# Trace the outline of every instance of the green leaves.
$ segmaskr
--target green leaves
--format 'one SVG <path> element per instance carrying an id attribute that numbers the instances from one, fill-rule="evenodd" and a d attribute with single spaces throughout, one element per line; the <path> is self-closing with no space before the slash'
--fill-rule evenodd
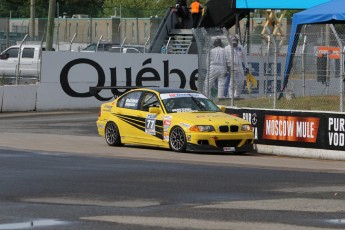
<path id="1" fill-rule="evenodd" d="M 175 6 L 175 0 L 57 0 L 57 9 L 56 16 L 63 16 L 63 13 L 67 13 L 70 17 L 75 14 L 85 14 L 91 17 L 109 17 L 115 14 L 115 10 L 117 11 L 117 15 L 120 16 L 120 5 L 122 9 L 122 17 L 148 17 L 157 15 L 160 16 L 164 15 L 167 9 Z M 0 17 L 25 18 L 30 18 L 30 10 L 31 0 L 0 0 Z M 48 16 L 49 1 L 45 0 L 35 0 L 35 18 L 47 18 Z M 204 4 L 206 0 L 200 2 Z"/>

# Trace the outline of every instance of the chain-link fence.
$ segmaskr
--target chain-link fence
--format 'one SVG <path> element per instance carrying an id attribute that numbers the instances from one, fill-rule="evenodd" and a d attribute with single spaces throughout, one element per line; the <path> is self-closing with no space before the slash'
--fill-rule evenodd
<path id="1" fill-rule="evenodd" d="M 231 95 L 228 90 L 224 90 L 225 99 L 221 99 L 223 104 L 245 107 L 307 110 L 344 111 L 344 49 L 345 24 L 339 24 L 331 25 L 321 24 L 303 25 L 297 37 L 296 48 L 291 55 L 292 59 L 286 67 L 289 41 L 290 35 L 276 35 L 268 31 L 264 35 L 256 30 L 246 37 L 239 38 L 247 54 L 248 65 L 252 78 L 244 76 L 244 80 L 240 83 L 241 87 L 240 97 L 231 99 Z M 148 18 L 125 18 L 119 15 L 113 18 L 103 19 L 84 18 L 77 16 L 73 18 L 55 18 L 54 45 L 57 50 L 80 50 L 88 44 L 98 42 L 100 38 L 114 44 L 149 45 L 150 40 L 156 32 L 162 19 L 158 14 Z M 193 32 L 198 48 L 198 57 L 199 73 L 198 90 L 204 92 L 207 87 L 207 94 L 215 100 L 219 100 L 218 91 L 218 83 L 206 80 L 210 72 L 210 63 L 207 57 L 213 47 L 215 39 L 219 38 L 222 42 L 223 47 L 231 45 L 230 39 L 236 34 L 228 34 L 228 31 L 221 28 L 195 28 Z M 0 41 L 2 50 L 8 46 L 22 40 L 27 34 L 31 34 L 30 19 L 16 19 L 0 18 Z M 47 21 L 46 19 L 35 19 L 35 31 L 33 37 L 28 37 L 27 41 L 41 43 L 44 39 Z M 224 81 L 225 89 L 236 84 L 231 84 L 234 79 L 230 77 L 229 81 Z M 231 68 L 225 68 L 229 72 L 224 76 L 233 76 Z M 286 78 L 286 68 L 289 74 Z"/>
<path id="2" fill-rule="evenodd" d="M 291 64 L 289 79 L 285 87 L 284 96 L 280 105 L 285 107 L 293 105 L 297 105 L 304 106 L 308 109 L 314 110 L 337 111 L 343 112 L 344 86 L 344 77 L 343 46 L 345 26 L 342 24 L 335 25 L 317 24 L 315 25 L 304 25 L 298 35 L 297 47 L 295 51 L 291 54 L 294 58 L 287 64 Z"/>
<path id="3" fill-rule="evenodd" d="M 97 43 L 101 37 L 106 42 L 115 44 L 132 45 L 149 45 L 151 39 L 155 34 L 166 12 L 166 8 L 162 9 L 146 9 L 132 8 L 120 6 L 116 6 L 106 8 L 112 16 L 107 18 L 93 18 L 88 15 L 80 14 L 69 15 L 65 12 L 61 11 L 60 16 L 55 18 L 54 23 L 54 27 L 53 44 L 57 50 L 67 50 L 72 46 L 74 50 L 81 49 L 92 43 Z M 28 34 L 26 42 L 35 43 L 39 43 L 45 40 L 48 18 L 37 18 L 33 19 L 27 18 L 0 18 L 0 45 L 1 51 L 14 44 L 20 41 Z"/>
<path id="4" fill-rule="evenodd" d="M 92 43 L 97 43 L 100 38 L 106 42 L 117 44 L 123 43 L 129 45 L 149 45 L 151 39 L 155 34 L 158 28 L 162 18 L 154 16 L 150 18 L 108 18 L 104 19 L 84 18 L 61 18 L 55 19 L 54 31 L 53 40 L 54 38 L 53 44 L 56 50 L 68 50 L 69 46 L 71 45 L 76 48 L 83 48 Z M 17 43 L 23 39 L 28 34 L 29 36 L 26 40 L 27 43 L 40 43 L 45 40 L 46 33 L 47 19 L 35 19 L 35 30 L 32 34 L 30 30 L 31 19 L 0 19 L 0 37 L 1 51 L 12 45 Z"/>
<path id="5" fill-rule="evenodd" d="M 53 48 L 57 51 L 73 51 L 96 52 L 96 45 L 99 44 L 98 51 L 108 51 L 111 47 L 113 52 L 120 52 L 118 48 L 127 47 L 131 47 L 128 52 L 138 52 L 145 53 L 149 48 L 151 41 L 158 29 L 166 9 L 162 10 L 141 10 L 141 15 L 149 17 L 143 18 L 134 17 L 130 19 L 138 9 L 123 8 L 117 13 L 110 18 L 91 18 L 86 15 L 64 15 L 54 20 Z M 46 37 L 47 25 L 48 20 L 45 18 L 36 18 L 32 20 L 28 18 L 0 18 L 0 53 L 12 45 L 21 44 L 22 40 L 26 44 L 44 45 Z M 0 85 L 11 84 L 23 84 L 29 81 L 18 81 L 17 80 L 21 76 L 14 76 L 11 71 L 7 72 L 2 69 L 0 72 Z M 37 76 L 34 80 L 30 79 L 30 83 L 37 81 L 40 76 Z"/>
<path id="6" fill-rule="evenodd" d="M 268 31 L 265 35 L 259 34 L 251 34 L 247 39 L 243 38 L 239 41 L 250 41 L 243 46 L 247 54 L 248 64 L 250 75 L 244 76 L 244 80 L 240 84 L 241 90 L 239 98 L 235 98 L 229 93 L 235 85 L 224 81 L 229 90 L 224 92 L 224 99 L 219 99 L 218 88 L 218 83 L 205 81 L 209 76 L 210 64 L 207 57 L 214 46 L 214 42 L 217 38 L 221 39 L 223 46 L 231 45 L 230 41 L 234 34 L 230 35 L 224 30 L 217 28 L 206 29 L 200 28 L 193 30 L 198 45 L 199 59 L 199 76 L 198 89 L 203 92 L 207 92 L 211 98 L 217 101 L 222 100 L 221 104 L 257 108 L 273 108 L 294 110 L 343 111 L 344 95 L 344 74 L 343 43 L 345 27 L 343 24 L 333 25 L 316 24 L 318 25 L 304 25 L 300 34 L 296 34 L 298 39 L 296 48 L 291 55 L 292 61 L 288 67 L 289 78 L 285 76 L 289 36 L 276 36 Z M 230 69 L 226 75 L 234 75 Z"/>

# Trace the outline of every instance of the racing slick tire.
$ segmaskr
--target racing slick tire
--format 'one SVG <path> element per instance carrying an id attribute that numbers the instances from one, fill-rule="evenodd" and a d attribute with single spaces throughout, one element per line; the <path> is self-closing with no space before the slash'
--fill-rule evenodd
<path id="1" fill-rule="evenodd" d="M 184 131 L 181 127 L 177 126 L 176 126 L 172 128 L 172 129 L 169 136 L 169 145 L 171 149 L 172 150 L 176 152 L 185 152 L 187 147 L 187 141 L 186 136 Z"/>
<path id="2" fill-rule="evenodd" d="M 105 131 L 105 139 L 108 145 L 113 146 L 122 146 L 121 139 L 118 127 L 114 122 L 109 122 L 106 124 Z"/>

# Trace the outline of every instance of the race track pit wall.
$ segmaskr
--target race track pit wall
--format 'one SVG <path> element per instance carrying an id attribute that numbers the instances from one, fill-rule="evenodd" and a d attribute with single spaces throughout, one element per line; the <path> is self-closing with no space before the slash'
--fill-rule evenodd
<path id="1" fill-rule="evenodd" d="M 246 108 L 226 107 L 226 113 L 238 116 L 247 120 L 252 124 L 254 132 L 256 149 L 260 153 L 279 155 L 297 156 L 302 157 L 326 159 L 345 160 L 345 113 L 318 112 L 277 110 L 270 110 Z"/>
<path id="2" fill-rule="evenodd" d="M 36 106 L 37 85 L 35 84 L 31 84 L 33 85 L 10 85 L 2 86 L 0 87 L 1 101 L 1 112 L 6 112 L 29 111 L 34 111 Z"/>
<path id="3" fill-rule="evenodd" d="M 2 112 L 2 108 L 3 98 L 4 86 L 0 86 L 0 112 Z"/>

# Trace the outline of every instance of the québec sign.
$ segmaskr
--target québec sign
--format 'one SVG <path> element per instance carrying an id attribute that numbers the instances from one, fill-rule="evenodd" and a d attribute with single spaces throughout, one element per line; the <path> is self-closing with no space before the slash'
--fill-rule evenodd
<path id="1" fill-rule="evenodd" d="M 72 68 L 85 68 L 85 65 L 89 65 L 96 70 L 98 77 L 95 87 L 100 87 L 105 86 L 106 80 L 106 70 L 110 76 L 110 86 L 120 86 L 117 81 L 125 82 L 125 86 L 134 86 L 155 85 L 165 87 L 170 87 L 172 82 L 178 83 L 177 88 L 189 88 L 195 90 L 197 89 L 196 85 L 198 69 L 192 69 L 191 73 L 189 68 L 187 73 L 183 70 L 186 68 L 171 68 L 171 63 L 175 60 L 163 60 L 148 58 L 143 62 L 140 71 L 135 72 L 132 66 L 124 67 L 125 76 L 118 76 L 118 70 L 123 66 L 108 67 L 104 68 L 99 62 L 89 58 L 77 58 L 66 63 L 61 70 L 60 75 L 60 81 L 63 91 L 68 95 L 72 97 L 78 97 L 82 98 L 95 96 L 99 101 L 108 101 L 113 97 L 104 97 L 98 94 L 92 94 L 88 91 L 80 92 L 72 88 L 69 80 L 69 76 Z M 112 94 L 115 96 L 122 94 L 123 92 L 116 89 L 112 89 Z"/>
<path id="2" fill-rule="evenodd" d="M 40 83 L 38 84 L 36 110 L 73 109 L 97 108 L 105 101 L 109 101 L 120 94 L 125 93 L 125 89 L 97 91 L 97 94 L 90 94 L 90 87 L 117 86 L 150 86 L 176 88 L 196 89 L 198 74 L 198 55 L 151 54 L 136 54 L 128 53 L 128 54 L 104 52 L 93 53 L 81 52 L 53 52 L 45 51 L 42 53 L 41 74 Z"/>

